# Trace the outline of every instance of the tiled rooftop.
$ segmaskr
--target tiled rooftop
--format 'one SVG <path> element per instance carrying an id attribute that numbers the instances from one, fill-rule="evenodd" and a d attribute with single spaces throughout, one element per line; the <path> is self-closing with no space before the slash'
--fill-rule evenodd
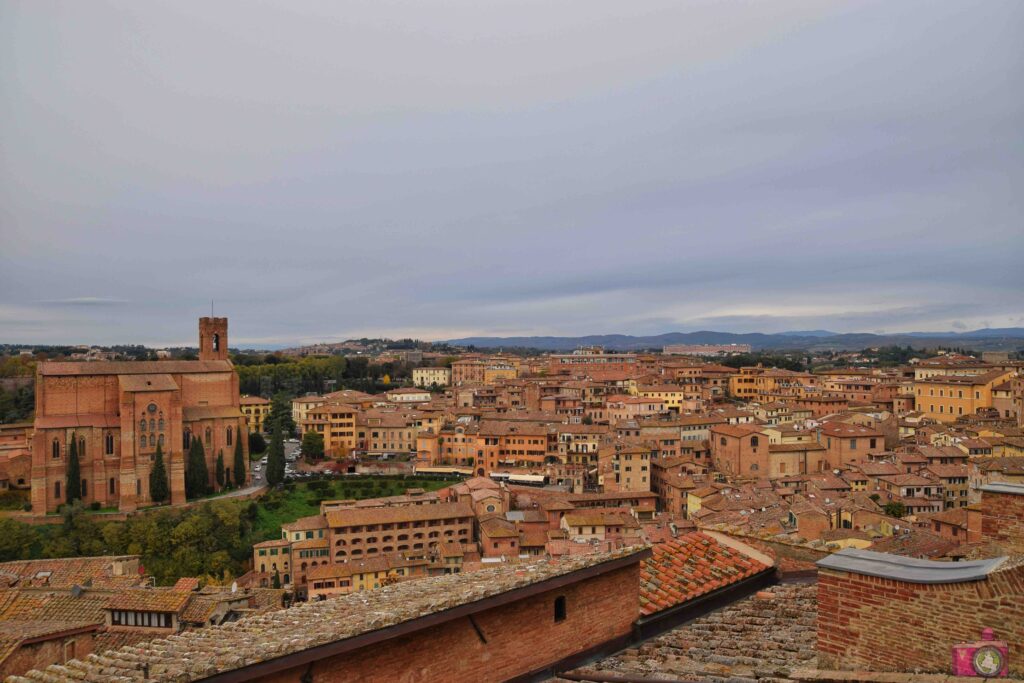
<path id="1" fill-rule="evenodd" d="M 787 681 L 792 670 L 815 662 L 816 613 L 816 584 L 786 584 L 776 586 L 716 611 L 637 646 L 573 671 L 585 680 L 602 680 L 608 675 L 675 681 L 707 681 L 717 683 L 753 683 L 757 681 Z M 587 679 L 587 673 L 594 675 L 594 679 Z"/>
<path id="2" fill-rule="evenodd" d="M 653 546 L 651 557 L 644 561 L 641 571 L 640 597 L 641 613 L 646 616 L 675 606 L 704 594 L 734 583 L 768 569 L 766 565 L 718 542 L 709 535 L 695 531 Z"/>
<path id="3" fill-rule="evenodd" d="M 373 591 L 356 593 L 330 600 L 303 604 L 287 610 L 257 615 L 218 627 L 210 627 L 97 654 L 8 679 L 10 683 L 77 683 L 182 682 L 200 680 L 210 676 L 352 637 L 474 602 L 637 553 L 642 548 L 627 548 L 611 552 L 570 557 L 557 562 L 546 561 L 528 565 L 509 565 L 472 573 L 447 575 L 400 583 Z"/>

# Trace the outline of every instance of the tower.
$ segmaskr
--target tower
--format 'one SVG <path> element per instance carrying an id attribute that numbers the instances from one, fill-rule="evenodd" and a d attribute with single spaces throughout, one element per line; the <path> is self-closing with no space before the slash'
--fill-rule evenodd
<path id="1" fill-rule="evenodd" d="M 199 357 L 200 361 L 228 360 L 228 319 L 224 317 L 202 317 L 199 321 Z"/>

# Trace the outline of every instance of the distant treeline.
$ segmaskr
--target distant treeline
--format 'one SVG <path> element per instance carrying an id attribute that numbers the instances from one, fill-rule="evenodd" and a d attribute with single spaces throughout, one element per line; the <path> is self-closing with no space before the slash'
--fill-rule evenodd
<path id="1" fill-rule="evenodd" d="M 353 389 L 370 393 L 382 391 L 411 377 L 411 369 L 417 365 L 406 362 L 375 363 L 366 357 L 333 355 L 329 356 L 310 356 L 299 358 L 274 354 L 264 356 L 253 354 L 238 354 L 232 357 L 240 380 L 240 390 L 242 394 L 269 396 L 283 392 L 295 396 L 311 392 L 316 393 L 346 389 Z"/>

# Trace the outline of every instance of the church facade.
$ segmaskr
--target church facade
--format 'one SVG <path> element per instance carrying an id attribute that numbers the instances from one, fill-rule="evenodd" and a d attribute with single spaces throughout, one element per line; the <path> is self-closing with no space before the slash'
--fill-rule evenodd
<path id="1" fill-rule="evenodd" d="M 222 452 L 228 481 L 234 481 L 233 463 L 236 443 L 241 443 L 249 482 L 248 440 L 245 419 L 240 407 L 238 378 L 229 359 L 227 318 L 204 317 L 199 320 L 199 360 L 80 362 L 45 362 L 38 364 L 36 380 L 36 414 L 32 442 L 31 497 L 34 513 L 53 512 L 66 501 L 66 476 L 71 440 L 77 440 L 84 503 L 132 511 L 152 503 L 149 493 L 149 474 L 160 444 L 170 486 L 172 504 L 185 503 L 185 455 L 194 439 L 202 439 L 213 490 L 217 455 Z"/>

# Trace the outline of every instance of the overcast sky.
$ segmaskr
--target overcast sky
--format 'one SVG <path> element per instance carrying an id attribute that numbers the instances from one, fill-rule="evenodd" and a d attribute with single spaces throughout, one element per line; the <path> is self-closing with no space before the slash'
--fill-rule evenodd
<path id="1" fill-rule="evenodd" d="M 475 334 L 493 335 L 797 330 L 898 331 L 1024 326 L 1024 4 L 1020 0 L 801 2 L 538 0 L 197 2 L 4 0 L 0 5 L 0 342 L 195 344 L 195 317 L 214 311 L 230 318 L 233 347 L 388 335 L 440 339 Z"/>

